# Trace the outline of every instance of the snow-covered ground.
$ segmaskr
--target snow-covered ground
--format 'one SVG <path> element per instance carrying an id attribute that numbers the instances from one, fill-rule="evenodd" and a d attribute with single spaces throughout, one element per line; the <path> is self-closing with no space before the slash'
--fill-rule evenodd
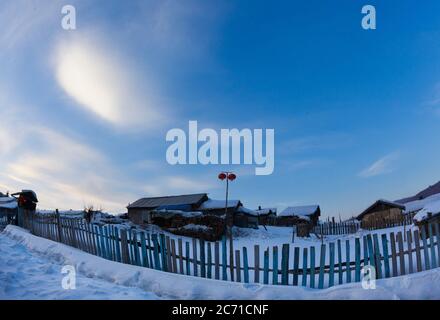
<path id="1" fill-rule="evenodd" d="M 14 226 L 8 226 L 0 236 L 0 299 L 165 299 L 327 299 L 440 299 L 440 268 L 407 276 L 376 281 L 376 289 L 364 290 L 359 282 L 322 290 L 288 286 L 278 286 L 234 283 L 173 274 L 135 266 L 109 261 L 52 241 L 34 236 L 24 230 Z M 60 271 L 65 264 L 75 266 L 77 274 L 76 290 L 64 290 L 60 283 L 65 275 Z"/>

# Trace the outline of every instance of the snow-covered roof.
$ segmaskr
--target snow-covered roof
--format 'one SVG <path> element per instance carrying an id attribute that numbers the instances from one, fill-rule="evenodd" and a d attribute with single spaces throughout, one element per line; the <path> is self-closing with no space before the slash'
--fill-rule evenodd
<path id="1" fill-rule="evenodd" d="M 209 199 L 205 201 L 197 208 L 200 210 L 207 210 L 220 209 L 225 208 L 226 201 L 224 200 L 219 200 Z M 228 208 L 235 208 L 241 204 L 240 200 L 228 200 Z"/>
<path id="2" fill-rule="evenodd" d="M 413 217 L 414 221 L 419 222 L 420 222 L 427 219 L 431 216 L 431 217 L 436 216 L 440 214 L 440 199 L 439 200 L 433 201 L 432 201 L 427 204 Z"/>
<path id="3" fill-rule="evenodd" d="M 256 210 L 254 210 L 241 206 L 240 206 L 237 211 L 240 212 L 247 214 L 247 215 L 258 216 L 258 214 Z"/>
<path id="4" fill-rule="evenodd" d="M 17 206 L 17 201 L 15 198 L 6 196 L 2 196 L 4 197 L 0 197 L 0 208 L 9 209 L 15 209 Z"/>
<path id="5" fill-rule="evenodd" d="M 428 204 L 432 202 L 439 201 L 440 201 L 440 194 L 435 194 L 420 200 L 416 200 L 405 203 L 405 213 L 410 213 L 415 212 L 422 209 Z"/>
<path id="6" fill-rule="evenodd" d="M 258 215 L 266 215 L 271 213 L 276 214 L 277 210 L 276 208 L 260 208 L 262 209 L 258 209 L 254 211 L 257 212 Z"/>
<path id="7" fill-rule="evenodd" d="M 319 205 L 308 205 L 306 206 L 296 206 L 288 207 L 278 214 L 278 216 L 299 216 L 297 217 L 306 216 L 314 215 L 319 208 Z"/>

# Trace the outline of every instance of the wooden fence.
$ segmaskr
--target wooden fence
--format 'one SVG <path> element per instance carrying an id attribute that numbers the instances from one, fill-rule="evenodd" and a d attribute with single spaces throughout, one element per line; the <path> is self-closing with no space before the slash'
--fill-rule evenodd
<path id="1" fill-rule="evenodd" d="M 315 246 L 301 248 L 284 244 L 280 247 L 276 246 L 261 249 L 259 245 L 255 245 L 252 252 L 248 252 L 249 248 L 244 247 L 234 250 L 234 260 L 231 267 L 229 260 L 228 246 L 225 238 L 217 243 L 194 239 L 187 241 L 181 238 L 174 238 L 161 233 L 153 233 L 122 229 L 112 225 L 99 226 L 87 223 L 82 219 L 61 217 L 57 214 L 51 215 L 25 215 L 24 224 L 33 234 L 74 247 L 94 255 L 110 260 L 183 275 L 248 283 L 250 282 L 268 284 L 302 286 L 321 289 L 339 284 L 361 281 L 361 269 L 367 265 L 375 267 L 377 279 L 387 278 L 430 269 L 440 266 L 440 237 L 439 224 L 430 224 L 426 229 L 386 234 L 371 234 L 342 241 L 340 240 Z"/>
<path id="2" fill-rule="evenodd" d="M 361 228 L 367 230 L 374 230 L 394 227 L 401 226 L 411 225 L 413 222 L 413 215 L 409 214 L 406 214 L 392 219 L 388 218 L 378 218 L 371 221 L 362 221 L 361 224 Z"/>
<path id="3" fill-rule="evenodd" d="M 357 232 L 360 228 L 360 223 L 354 222 L 342 222 L 338 223 L 334 222 L 324 222 L 326 223 L 319 224 L 314 227 L 312 231 L 316 234 L 319 235 L 335 235 L 352 234 Z"/>

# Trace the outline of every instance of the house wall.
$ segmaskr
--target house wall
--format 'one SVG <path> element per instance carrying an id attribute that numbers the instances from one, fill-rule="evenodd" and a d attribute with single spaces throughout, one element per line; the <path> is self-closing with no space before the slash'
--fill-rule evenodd
<path id="1" fill-rule="evenodd" d="M 370 224 L 374 223 L 378 221 L 385 222 L 391 222 L 403 217 L 402 214 L 402 210 L 398 208 L 388 208 L 388 209 L 372 212 L 365 215 L 362 219 L 362 223 L 366 224 Z"/>
<path id="2" fill-rule="evenodd" d="M 128 220 L 135 224 L 142 225 L 144 224 L 144 220 L 147 223 L 151 223 L 151 216 L 150 211 L 149 209 L 139 208 L 129 208 L 128 211 Z"/>

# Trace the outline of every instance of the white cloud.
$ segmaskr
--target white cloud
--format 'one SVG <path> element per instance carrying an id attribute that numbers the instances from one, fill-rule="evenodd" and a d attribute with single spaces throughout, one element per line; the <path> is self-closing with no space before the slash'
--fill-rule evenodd
<path id="1" fill-rule="evenodd" d="M 82 34 L 81 36 L 75 36 L 58 43 L 55 55 L 55 71 L 56 79 L 61 88 L 75 101 L 77 105 L 98 117 L 118 127 L 152 129 L 162 124 L 165 119 L 163 106 L 158 103 L 150 83 L 146 83 L 145 77 L 139 77 L 136 73 L 136 69 L 127 62 L 130 58 L 117 56 L 117 48 L 104 44 L 101 37 Z"/>
<path id="2" fill-rule="evenodd" d="M 367 178 L 384 174 L 392 172 L 394 169 L 392 165 L 396 159 L 397 160 L 399 156 L 397 152 L 393 152 L 379 159 L 363 170 L 358 174 L 361 177 Z"/>
<path id="3" fill-rule="evenodd" d="M 143 187 L 143 191 L 144 191 L 150 196 L 155 196 L 177 194 L 200 193 L 204 193 L 214 189 L 218 189 L 220 185 L 213 183 L 217 181 L 213 178 L 211 183 L 207 181 L 206 177 L 199 176 L 197 177 L 173 176 L 167 175 L 169 176 L 162 176 L 158 178 L 151 180 L 149 184 Z"/>

